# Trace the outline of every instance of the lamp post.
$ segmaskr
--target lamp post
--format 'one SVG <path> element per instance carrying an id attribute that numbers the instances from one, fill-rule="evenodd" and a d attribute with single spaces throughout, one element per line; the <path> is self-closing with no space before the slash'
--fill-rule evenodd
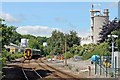
<path id="1" fill-rule="evenodd" d="M 115 35 L 108 35 L 109 38 L 112 38 L 112 61 L 111 59 L 112 64 L 112 68 L 114 71 L 114 48 L 115 46 L 114 45 L 115 41 L 114 43 L 114 38 L 117 38 L 119 36 Z"/>

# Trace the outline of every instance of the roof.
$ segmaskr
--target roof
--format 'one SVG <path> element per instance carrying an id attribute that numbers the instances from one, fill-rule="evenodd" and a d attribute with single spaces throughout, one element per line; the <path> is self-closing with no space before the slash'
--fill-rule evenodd
<path id="1" fill-rule="evenodd" d="M 5 48 L 18 48 L 20 47 L 15 44 L 11 43 L 9 45 L 5 45 Z"/>

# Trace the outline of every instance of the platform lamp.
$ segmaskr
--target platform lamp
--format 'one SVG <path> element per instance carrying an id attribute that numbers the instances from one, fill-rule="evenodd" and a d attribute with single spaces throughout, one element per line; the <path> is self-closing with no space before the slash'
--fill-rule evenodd
<path id="1" fill-rule="evenodd" d="M 115 44 L 114 46 L 115 40 L 116 37 L 117 39 L 118 35 L 107 35 L 109 36 L 107 37 L 112 39 L 112 61 L 111 59 L 112 64 L 112 68 L 114 71 L 114 52 Z"/>

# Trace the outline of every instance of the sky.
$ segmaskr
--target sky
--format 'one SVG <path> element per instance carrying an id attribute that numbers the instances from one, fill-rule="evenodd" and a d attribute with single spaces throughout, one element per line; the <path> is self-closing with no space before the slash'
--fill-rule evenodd
<path id="1" fill-rule="evenodd" d="M 95 9 L 101 9 L 102 11 L 102 13 L 105 8 L 108 8 L 110 12 L 109 14 L 110 16 L 110 20 L 112 20 L 116 17 L 118 17 L 118 7 L 117 3 L 113 2 L 2 2 L 1 5 L 2 5 L 2 9 L 0 8 L 1 9 L 0 13 L 0 18 L 4 18 L 6 20 L 6 24 L 8 25 L 12 25 L 18 27 L 17 30 L 18 33 L 23 34 L 31 34 L 37 36 L 44 36 L 49 37 L 51 36 L 51 32 L 56 29 L 57 30 L 59 30 L 65 33 L 67 33 L 72 30 L 77 32 L 78 34 L 78 36 L 87 36 L 90 32 L 90 12 L 89 12 L 91 8 L 91 4 L 101 4 L 95 6 Z"/>

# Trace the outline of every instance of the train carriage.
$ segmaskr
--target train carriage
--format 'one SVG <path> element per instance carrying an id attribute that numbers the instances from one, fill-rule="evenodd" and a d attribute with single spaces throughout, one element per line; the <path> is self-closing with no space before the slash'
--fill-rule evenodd
<path id="1" fill-rule="evenodd" d="M 32 56 L 33 54 L 32 58 L 35 58 L 33 59 L 38 58 L 41 56 L 41 51 L 38 49 L 32 49 Z"/>

